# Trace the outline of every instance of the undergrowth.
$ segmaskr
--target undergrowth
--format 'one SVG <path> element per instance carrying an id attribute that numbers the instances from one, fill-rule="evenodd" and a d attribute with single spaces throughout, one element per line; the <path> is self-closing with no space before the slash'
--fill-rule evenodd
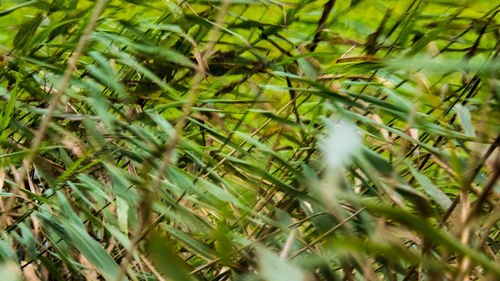
<path id="1" fill-rule="evenodd" d="M 500 113 L 499 6 L 493 1 L 357 1 L 195 0 L 191 1 L 119 0 L 78 1 L 74 0 L 1 1 L 0 6 L 0 273 L 2 280 L 280 280 L 499 280 L 500 159 L 497 153 L 500 140 Z"/>

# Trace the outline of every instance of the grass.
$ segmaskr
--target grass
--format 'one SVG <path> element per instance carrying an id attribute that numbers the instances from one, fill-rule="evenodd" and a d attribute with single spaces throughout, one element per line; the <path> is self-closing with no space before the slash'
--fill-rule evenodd
<path id="1" fill-rule="evenodd" d="M 499 249 L 500 108 L 498 7 L 491 1 L 298 1 L 288 2 L 241 0 L 205 1 L 74 1 L 8 1 L 0 4 L 0 270 L 4 280 L 287 280 L 496 280 L 500 278 Z"/>

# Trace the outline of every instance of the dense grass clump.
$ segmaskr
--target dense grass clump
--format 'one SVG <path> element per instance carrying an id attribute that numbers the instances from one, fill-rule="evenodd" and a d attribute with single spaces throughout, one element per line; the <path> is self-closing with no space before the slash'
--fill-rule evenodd
<path id="1" fill-rule="evenodd" d="M 500 79 L 500 8 L 495 1 L 357 0 L 345 1 L 203 0 L 183 1 L 131 0 L 8 0 L 0 2 L 0 276 L 1 280 L 284 280 L 500 280 L 500 185 Z"/>

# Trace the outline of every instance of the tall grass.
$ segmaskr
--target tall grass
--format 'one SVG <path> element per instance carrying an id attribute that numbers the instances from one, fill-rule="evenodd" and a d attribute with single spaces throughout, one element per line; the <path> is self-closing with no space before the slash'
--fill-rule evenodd
<path id="1" fill-rule="evenodd" d="M 499 6 L 492 1 L 275 1 L 270 0 L 174 1 L 136 0 L 119 1 L 31 0 L 0 2 L 0 275 L 3 280 L 279 280 L 499 280 L 499 239 L 500 113 Z"/>

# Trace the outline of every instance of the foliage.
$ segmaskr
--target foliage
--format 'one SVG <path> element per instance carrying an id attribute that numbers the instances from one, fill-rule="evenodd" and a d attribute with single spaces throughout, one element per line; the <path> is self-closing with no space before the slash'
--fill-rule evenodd
<path id="1" fill-rule="evenodd" d="M 194 0 L 190 1 L 118 0 L 79 1 L 75 0 L 8 0 L 0 2 L 0 196 L 0 275 L 11 280 L 325 280 L 496 280 L 500 279 L 499 197 L 500 89 L 499 7 L 492 1 L 388 1 L 354 1 Z"/>

